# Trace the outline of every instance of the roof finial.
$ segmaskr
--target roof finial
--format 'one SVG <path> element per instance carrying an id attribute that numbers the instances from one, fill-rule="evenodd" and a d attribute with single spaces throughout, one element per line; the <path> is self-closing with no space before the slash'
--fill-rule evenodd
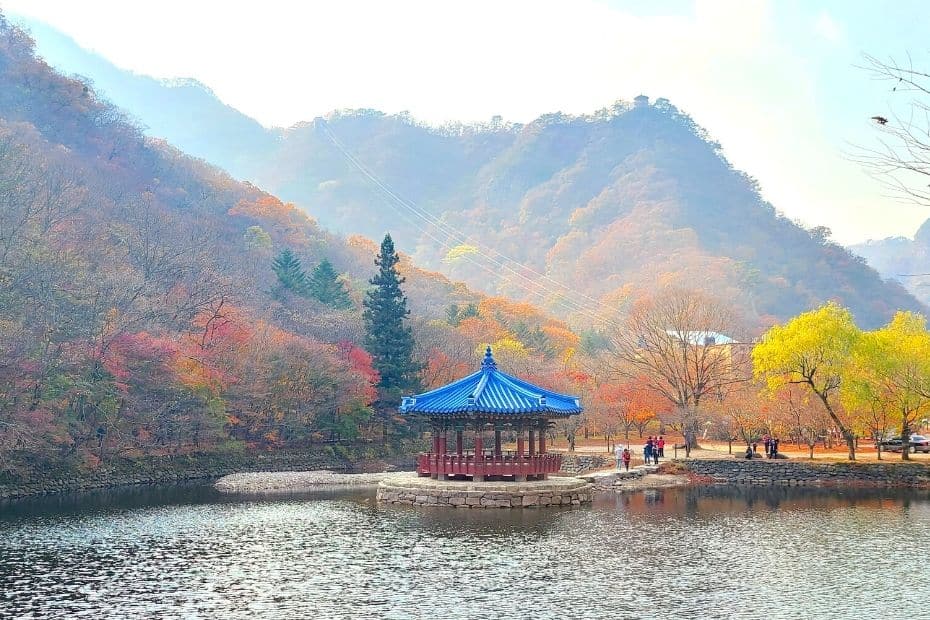
<path id="1" fill-rule="evenodd" d="M 491 347 L 489 344 L 486 349 L 486 350 L 482 364 L 482 369 L 492 369 L 496 368 L 496 363 L 493 357 Z"/>

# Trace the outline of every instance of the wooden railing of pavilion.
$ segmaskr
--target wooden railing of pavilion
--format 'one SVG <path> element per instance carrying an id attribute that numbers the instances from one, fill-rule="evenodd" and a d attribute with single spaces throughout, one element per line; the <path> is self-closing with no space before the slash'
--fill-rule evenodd
<path id="1" fill-rule="evenodd" d="M 417 471 L 420 476 L 451 475 L 479 476 L 511 476 L 518 477 L 557 473 L 561 467 L 561 454 L 551 453 L 529 455 L 510 452 L 495 454 L 491 451 L 476 455 L 472 452 L 462 453 L 440 453 L 430 452 L 419 454 L 417 461 Z"/>

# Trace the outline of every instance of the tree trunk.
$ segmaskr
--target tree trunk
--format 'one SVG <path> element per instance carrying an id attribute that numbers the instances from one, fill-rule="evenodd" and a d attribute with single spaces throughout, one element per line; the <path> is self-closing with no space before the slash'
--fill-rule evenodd
<path id="1" fill-rule="evenodd" d="M 815 392 L 821 400 L 830 417 L 836 425 L 846 441 L 848 449 L 848 460 L 855 461 L 855 453 L 856 449 L 855 444 L 855 437 L 851 431 L 841 422 L 830 404 L 826 395 L 820 392 L 815 390 Z"/>
<path id="2" fill-rule="evenodd" d="M 902 424 L 901 432 L 902 448 L 902 461 L 910 461 L 910 431 L 907 419 L 907 415 L 905 414 Z"/>
<path id="3" fill-rule="evenodd" d="M 849 430 L 844 430 L 843 433 L 847 444 L 848 452 L 848 460 L 852 461 L 856 461 L 856 454 L 855 437 Z"/>
<path id="4" fill-rule="evenodd" d="M 728 453 L 732 455 L 732 438 L 728 438 Z"/>

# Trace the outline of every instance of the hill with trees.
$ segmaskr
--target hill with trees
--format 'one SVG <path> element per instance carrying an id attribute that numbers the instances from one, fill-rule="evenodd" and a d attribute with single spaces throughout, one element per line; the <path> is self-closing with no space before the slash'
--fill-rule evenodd
<path id="1" fill-rule="evenodd" d="M 830 240 L 827 228 L 803 229 L 762 199 L 755 180 L 730 166 L 717 143 L 687 115 L 665 99 L 620 102 L 587 115 L 547 114 L 526 125 L 509 123 L 498 117 L 482 124 L 429 127 L 404 114 L 390 115 L 371 110 L 341 111 L 284 129 L 258 129 L 240 114 L 214 113 L 163 83 L 143 103 L 130 99 L 139 86 L 97 56 L 85 58 L 70 48 L 48 44 L 42 47 L 69 71 L 85 71 L 111 99 L 125 105 L 150 131 L 302 207 L 334 231 L 377 238 L 390 228 L 398 247 L 411 254 L 416 263 L 464 281 L 476 289 L 531 301 L 585 326 L 623 314 L 635 300 L 664 285 L 697 288 L 736 300 L 760 325 L 783 319 L 833 299 L 849 307 L 864 327 L 885 323 L 897 308 L 920 310 L 924 307 L 897 283 L 885 281 L 861 259 Z M 215 110 L 223 104 L 202 87 L 198 96 Z"/>
<path id="2" fill-rule="evenodd" d="M 34 55 L 32 39 L 0 16 L 0 459 L 3 469 L 15 467 L 18 457 L 77 458 L 95 464 L 118 455 L 207 450 L 233 441 L 263 446 L 290 445 L 367 434 L 379 376 L 363 346 L 362 298 L 376 269 L 377 246 L 366 238 L 342 238 L 324 230 L 303 211 L 141 132 L 118 108 L 96 97 L 92 85 L 59 75 Z M 443 321 L 448 304 L 477 304 L 481 297 L 437 274 L 418 269 L 404 256 L 399 263 L 414 322 Z M 301 286 L 282 286 L 294 272 L 282 266 L 282 254 L 296 262 Z"/>

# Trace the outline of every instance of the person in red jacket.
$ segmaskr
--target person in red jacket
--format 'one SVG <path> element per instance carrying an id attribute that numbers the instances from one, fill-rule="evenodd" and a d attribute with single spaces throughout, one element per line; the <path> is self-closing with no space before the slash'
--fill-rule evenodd
<path id="1" fill-rule="evenodd" d="M 629 471 L 632 454 L 629 447 L 625 447 L 622 453 L 622 461 L 625 471 Z"/>
<path id="2" fill-rule="evenodd" d="M 658 455 L 660 457 L 664 458 L 664 451 L 665 441 L 663 437 L 659 436 L 657 441 Z"/>

